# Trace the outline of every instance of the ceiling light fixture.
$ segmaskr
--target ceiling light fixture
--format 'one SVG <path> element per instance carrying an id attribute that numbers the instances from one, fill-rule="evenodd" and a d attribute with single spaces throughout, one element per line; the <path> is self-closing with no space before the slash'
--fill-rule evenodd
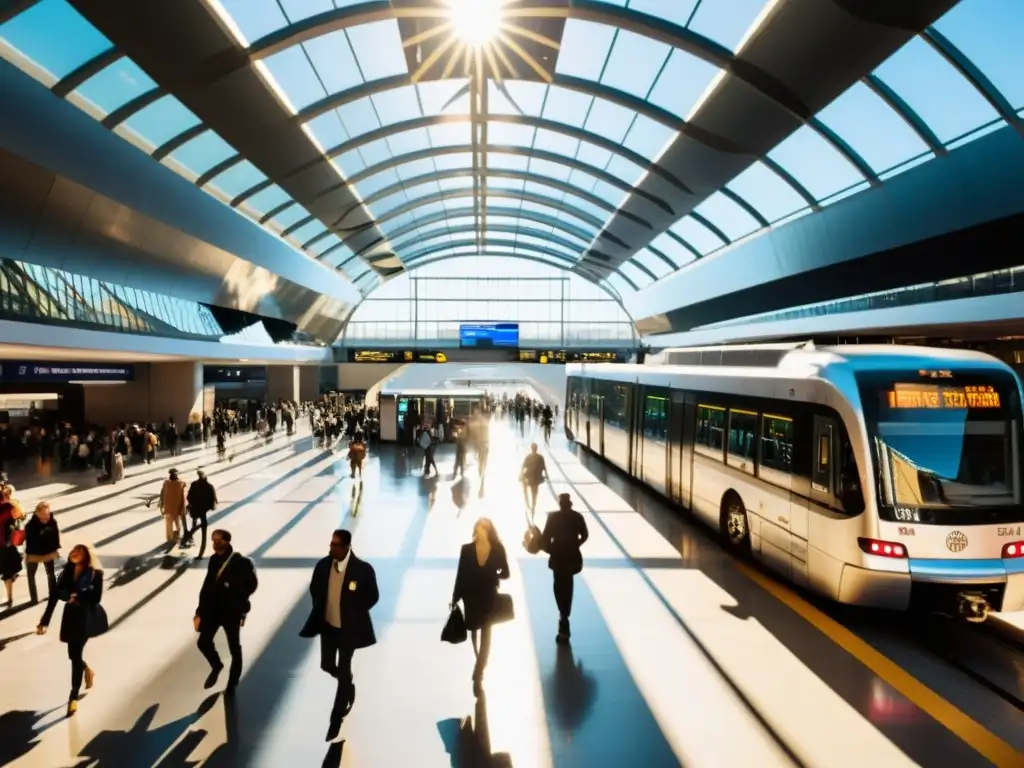
<path id="1" fill-rule="evenodd" d="M 459 40 L 472 47 L 480 47 L 493 40 L 499 32 L 503 17 L 502 10 L 506 0 L 448 0 L 454 34 Z"/>

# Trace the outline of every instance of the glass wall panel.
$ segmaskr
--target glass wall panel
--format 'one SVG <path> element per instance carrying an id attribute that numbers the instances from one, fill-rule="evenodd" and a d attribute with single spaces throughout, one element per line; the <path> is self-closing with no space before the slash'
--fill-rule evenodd
<path id="1" fill-rule="evenodd" d="M 546 266 L 514 258 L 469 256 L 458 260 L 424 265 L 414 274 L 404 274 L 384 284 L 360 305 L 346 331 L 345 340 L 362 342 L 377 341 L 458 344 L 459 324 L 469 322 L 519 322 L 521 344 L 632 346 L 635 337 L 631 321 L 618 303 L 607 292 L 577 276 Z"/>

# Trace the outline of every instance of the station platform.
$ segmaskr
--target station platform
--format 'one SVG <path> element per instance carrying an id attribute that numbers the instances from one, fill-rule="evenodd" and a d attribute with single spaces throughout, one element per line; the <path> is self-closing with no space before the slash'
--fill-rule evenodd
<path id="1" fill-rule="evenodd" d="M 28 605 L 24 576 L 16 584 L 16 605 L 0 617 L 0 764 L 16 768 L 225 766 L 394 768 L 489 767 L 543 768 L 616 767 L 1024 765 L 1024 714 L 1010 701 L 906 639 L 872 637 L 890 614 L 857 625 L 725 553 L 707 531 L 560 438 L 543 447 L 551 477 L 538 504 L 538 525 L 558 493 L 569 492 L 591 528 L 583 573 L 577 578 L 571 649 L 555 646 L 557 616 L 545 557 L 528 555 L 519 544 L 526 523 L 517 469 L 535 433 L 495 420 L 485 484 L 471 463 L 466 481 L 451 480 L 452 455 L 439 450 L 440 479 L 424 480 L 413 450 L 392 446 L 371 450 L 362 482 L 350 480 L 344 454 L 315 449 L 307 432 L 263 442 L 239 437 L 229 445 L 230 462 L 201 451 L 132 470 L 118 487 L 53 483 L 17 491 L 26 509 L 49 497 L 61 527 L 65 553 L 77 542 L 96 544 L 105 568 L 110 631 L 85 647 L 97 680 L 73 719 L 64 719 L 70 664 L 56 633 L 32 634 L 43 608 Z M 207 562 L 192 552 L 165 551 L 162 520 L 144 501 L 155 494 L 173 461 L 187 481 L 204 467 L 221 500 L 210 526 L 231 530 L 235 549 L 254 558 L 261 582 L 242 636 L 246 670 L 234 698 L 202 687 L 209 669 L 195 646 L 192 618 Z M 355 553 L 375 566 L 382 598 L 372 614 L 379 644 L 355 654 L 356 703 L 335 743 L 324 742 L 334 683 L 319 668 L 318 643 L 297 636 L 309 610 L 308 580 L 337 526 L 353 530 Z M 483 697 L 472 696 L 472 648 L 441 644 L 459 551 L 479 516 L 491 517 L 509 549 L 516 620 L 496 628 Z M 904 662 L 899 645 L 919 654 Z"/>

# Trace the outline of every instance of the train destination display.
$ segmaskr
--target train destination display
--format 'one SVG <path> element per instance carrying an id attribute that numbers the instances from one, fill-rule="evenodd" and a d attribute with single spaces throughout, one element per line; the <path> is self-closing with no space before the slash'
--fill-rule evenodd
<path id="1" fill-rule="evenodd" d="M 961 410 L 982 409 L 998 409 L 1002 407 L 1000 395 L 994 387 L 985 385 L 946 386 L 911 384 L 895 384 L 893 389 L 885 393 L 886 404 L 892 409 L 957 409 Z"/>

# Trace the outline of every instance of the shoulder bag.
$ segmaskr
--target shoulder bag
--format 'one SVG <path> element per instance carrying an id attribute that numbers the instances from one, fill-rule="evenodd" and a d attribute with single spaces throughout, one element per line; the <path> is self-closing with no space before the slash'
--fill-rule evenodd
<path id="1" fill-rule="evenodd" d="M 452 604 L 449 616 L 441 633 L 441 641 L 452 644 L 459 644 L 465 642 L 468 634 L 462 610 L 457 604 Z"/>
<path id="2" fill-rule="evenodd" d="M 86 610 L 86 616 L 85 625 L 87 637 L 91 639 L 99 636 L 107 632 L 109 628 L 109 623 L 107 614 L 101 603 L 90 603 L 85 606 Z M 93 573 L 93 582 L 96 578 L 95 570 Z"/>

